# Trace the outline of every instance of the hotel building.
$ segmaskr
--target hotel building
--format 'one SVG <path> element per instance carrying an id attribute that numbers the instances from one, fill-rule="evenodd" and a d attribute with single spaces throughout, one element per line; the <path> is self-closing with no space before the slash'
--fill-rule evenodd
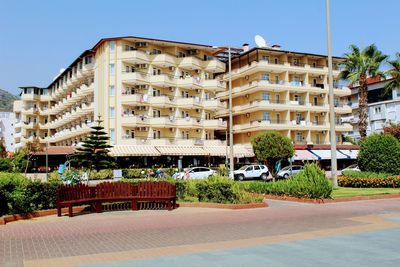
<path id="1" fill-rule="evenodd" d="M 90 132 L 90 127 L 100 114 L 112 145 L 111 154 L 132 163 L 128 158 L 132 156 L 141 157 L 134 164 L 150 164 L 148 160 L 164 157 L 167 164 L 188 155 L 185 165 L 199 165 L 213 157 L 224 157 L 228 151 L 226 147 L 228 85 L 226 50 L 205 45 L 135 37 L 101 39 L 93 48 L 84 52 L 45 88 L 29 86 L 21 88 L 21 100 L 14 103 L 14 111 L 20 124 L 20 137 L 16 140 L 16 147 L 20 147 L 28 141 L 36 138 L 44 145 L 61 147 L 78 145 Z M 329 144 L 328 98 L 327 79 L 327 56 L 285 51 L 276 46 L 272 48 L 255 48 L 250 50 L 246 46 L 241 49 L 236 49 L 232 61 L 234 156 L 240 158 L 254 156 L 249 141 L 258 133 L 268 130 L 277 130 L 292 139 L 295 144 L 309 145 Z M 339 70 L 334 68 L 335 100 L 338 141 L 341 142 L 341 134 L 352 130 L 351 125 L 341 121 L 342 114 L 351 113 L 351 108 L 339 99 L 351 94 L 349 88 L 339 88 L 337 81 Z M 334 57 L 334 66 L 343 59 Z"/>

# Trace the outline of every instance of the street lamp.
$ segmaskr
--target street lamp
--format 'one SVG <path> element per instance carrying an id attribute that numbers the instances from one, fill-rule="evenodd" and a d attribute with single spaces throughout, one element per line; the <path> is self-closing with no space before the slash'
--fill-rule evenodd
<path id="1" fill-rule="evenodd" d="M 229 163 L 229 176 L 232 180 L 234 177 L 234 159 L 233 138 L 233 123 L 232 102 L 232 65 L 231 58 L 232 60 L 231 48 L 230 46 L 224 47 L 218 47 L 214 46 L 213 48 L 219 48 L 228 49 L 228 71 L 229 79 L 228 77 L 229 98 L 229 144 L 230 148 Z"/>
<path id="2" fill-rule="evenodd" d="M 331 38 L 330 25 L 330 0 L 326 0 L 326 18 L 327 36 L 328 58 L 329 92 L 329 108 L 330 130 L 331 156 L 331 176 L 333 187 L 336 188 L 338 187 L 337 180 L 337 168 L 336 145 L 336 141 L 335 122 L 334 99 L 333 81 L 332 66 Z"/>
<path id="3" fill-rule="evenodd" d="M 48 146 L 49 148 L 48 136 L 46 136 L 46 182 L 48 182 Z"/>

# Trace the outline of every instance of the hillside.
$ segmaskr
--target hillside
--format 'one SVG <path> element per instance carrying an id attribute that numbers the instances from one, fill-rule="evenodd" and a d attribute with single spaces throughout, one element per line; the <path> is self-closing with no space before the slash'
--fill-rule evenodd
<path id="1" fill-rule="evenodd" d="M 20 99 L 18 97 L 4 90 L 0 89 L 0 110 L 3 110 L 12 111 L 13 105 L 14 100 Z"/>

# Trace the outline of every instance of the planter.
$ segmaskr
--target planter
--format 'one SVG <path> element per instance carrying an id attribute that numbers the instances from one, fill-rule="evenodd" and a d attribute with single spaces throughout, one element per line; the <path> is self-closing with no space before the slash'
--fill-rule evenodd
<path id="1" fill-rule="evenodd" d="M 260 208 L 264 208 L 269 206 L 266 202 L 259 203 L 241 204 L 227 204 L 217 203 L 197 202 L 180 202 L 178 207 L 183 207 L 204 208 L 211 208 L 232 209 L 245 209 Z"/>

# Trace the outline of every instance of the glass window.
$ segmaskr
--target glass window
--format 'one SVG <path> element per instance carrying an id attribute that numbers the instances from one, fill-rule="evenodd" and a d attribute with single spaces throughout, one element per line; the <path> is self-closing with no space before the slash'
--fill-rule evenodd
<path id="1" fill-rule="evenodd" d="M 109 95 L 111 96 L 115 96 L 115 89 L 114 85 L 110 85 L 109 90 Z"/>
<path id="2" fill-rule="evenodd" d="M 92 63 L 92 56 L 86 56 L 84 59 L 85 65 L 88 64 Z"/>
<path id="3" fill-rule="evenodd" d="M 268 73 L 264 73 L 263 75 L 262 73 L 262 78 L 260 79 L 264 80 L 269 81 L 269 74 Z"/>
<path id="4" fill-rule="evenodd" d="M 254 170 L 260 170 L 260 166 L 254 166 Z"/>
<path id="5" fill-rule="evenodd" d="M 253 170 L 253 166 L 249 166 L 246 170 L 247 171 L 252 171 Z"/>
<path id="6" fill-rule="evenodd" d="M 110 141 L 113 142 L 115 141 L 115 129 L 114 128 L 110 128 Z"/>
<path id="7" fill-rule="evenodd" d="M 262 96 L 262 100 L 267 101 L 269 101 L 270 100 L 270 96 L 269 92 L 263 92 Z"/>
<path id="8" fill-rule="evenodd" d="M 110 53 L 111 52 L 115 52 L 115 43 L 116 45 L 115 41 L 111 41 L 109 44 Z"/>
<path id="9" fill-rule="evenodd" d="M 110 75 L 114 75 L 115 73 L 115 65 L 114 64 L 110 64 L 109 67 L 109 69 Z"/>
<path id="10" fill-rule="evenodd" d="M 110 107 L 110 117 L 113 118 L 115 117 L 115 108 L 114 107 Z"/>
<path id="11" fill-rule="evenodd" d="M 263 112 L 263 121 L 269 121 L 270 119 L 270 113 L 268 112 Z"/>

